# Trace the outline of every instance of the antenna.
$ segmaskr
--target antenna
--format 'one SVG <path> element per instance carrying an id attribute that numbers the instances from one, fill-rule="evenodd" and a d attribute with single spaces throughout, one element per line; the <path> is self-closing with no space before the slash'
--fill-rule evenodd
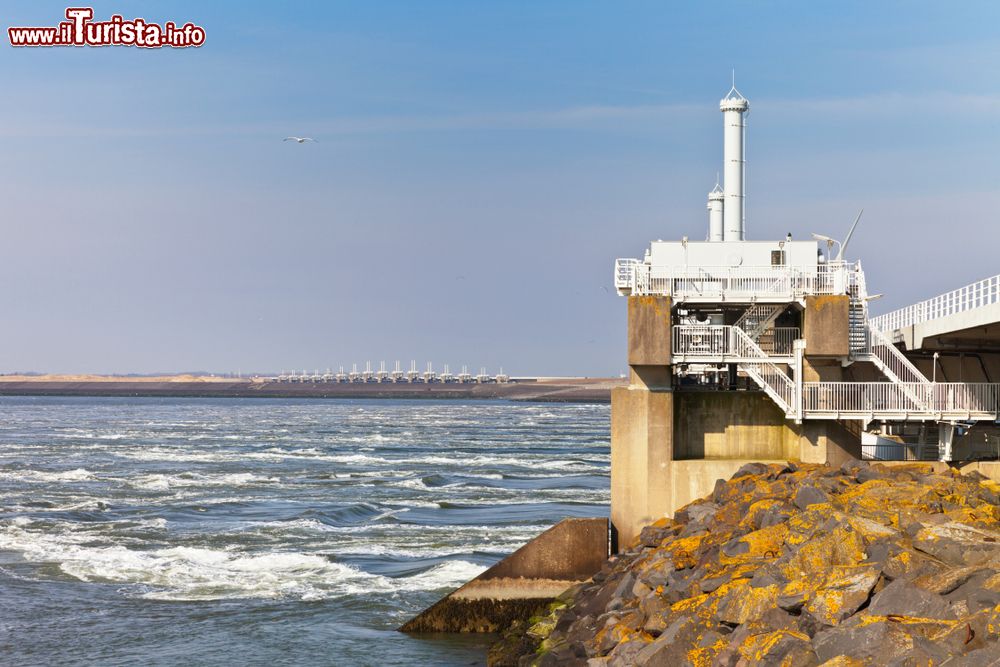
<path id="1" fill-rule="evenodd" d="M 841 245 L 837 260 L 841 260 L 856 228 L 862 216 L 864 209 L 862 208 L 859 212 L 846 237 Z"/>

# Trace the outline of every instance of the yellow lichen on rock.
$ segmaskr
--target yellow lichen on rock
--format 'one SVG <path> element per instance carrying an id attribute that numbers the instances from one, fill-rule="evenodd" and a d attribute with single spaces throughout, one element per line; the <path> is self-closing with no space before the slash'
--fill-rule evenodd
<path id="1" fill-rule="evenodd" d="M 719 562 L 728 565 L 745 563 L 753 560 L 774 559 L 780 556 L 790 529 L 785 522 L 749 533 L 739 538 L 736 542 L 747 545 L 746 551 L 734 549 L 732 555 L 727 555 L 724 548 L 719 557 Z"/>
<path id="2" fill-rule="evenodd" d="M 594 581 L 582 587 L 568 608 L 554 612 L 560 620 L 535 623 L 534 632 L 550 631 L 537 664 L 646 665 L 829 667 L 944 664 L 953 656 L 961 666 L 1000 664 L 1000 484 L 970 476 L 934 472 L 926 463 L 894 467 L 852 461 L 839 468 L 791 463 L 786 466 L 748 464 L 728 482 L 718 483 L 710 497 L 695 502 L 644 530 L 640 540 L 610 561 Z"/>

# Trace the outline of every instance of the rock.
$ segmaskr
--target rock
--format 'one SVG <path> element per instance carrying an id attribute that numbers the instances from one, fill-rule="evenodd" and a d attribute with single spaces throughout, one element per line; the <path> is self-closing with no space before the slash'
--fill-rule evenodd
<path id="1" fill-rule="evenodd" d="M 748 463 L 741 467 L 731 478 L 733 480 L 747 476 L 753 476 L 766 475 L 769 471 L 768 465 L 761 463 Z"/>
<path id="2" fill-rule="evenodd" d="M 754 528 L 759 529 L 765 528 L 786 522 L 794 513 L 795 506 L 785 502 L 776 503 L 769 507 L 757 517 L 757 521 Z"/>
<path id="3" fill-rule="evenodd" d="M 850 461 L 839 468 L 811 464 L 745 466 L 729 481 L 718 481 L 710 498 L 695 501 L 643 531 L 639 541 L 616 556 L 591 580 L 560 597 L 568 605 L 532 627 L 532 632 L 546 634 L 535 654 L 529 641 L 519 662 L 505 664 L 622 667 L 626 665 L 711 665 L 715 667 L 835 667 L 1000 664 L 1000 483 L 949 473 L 937 474 L 925 463 L 893 467 Z"/>
<path id="4" fill-rule="evenodd" d="M 981 574 L 978 580 L 983 581 L 988 577 L 990 572 L 987 568 L 980 565 L 975 565 L 958 568 L 952 568 L 942 572 L 936 572 L 932 575 L 925 575 L 917 577 L 912 581 L 914 585 L 937 594 L 946 594 L 950 593 L 970 580 L 974 575 Z"/>
<path id="5" fill-rule="evenodd" d="M 642 630 L 654 637 L 658 637 L 667 628 L 667 618 L 670 611 L 670 604 L 663 598 L 656 595 L 651 595 L 641 601 L 638 609 L 643 613 L 645 620 Z"/>
<path id="6" fill-rule="evenodd" d="M 891 476 L 891 473 L 887 473 L 881 466 L 876 467 L 871 467 L 859 469 L 856 475 L 856 479 L 860 484 L 874 479 L 884 479 Z"/>
<path id="7" fill-rule="evenodd" d="M 951 658 L 944 664 L 948 667 L 995 667 L 1000 664 L 1000 644 L 993 643 L 985 647 L 971 651 L 963 655 Z"/>
<path id="8" fill-rule="evenodd" d="M 866 567 L 858 568 L 848 567 L 834 570 L 805 606 L 802 609 L 823 625 L 836 625 L 859 609 L 867 600 L 880 575 L 878 570 Z"/>
<path id="9" fill-rule="evenodd" d="M 800 486 L 794 498 L 794 506 L 804 511 L 809 505 L 825 503 L 829 502 L 830 498 L 828 494 L 822 490 L 814 486 Z"/>
<path id="10" fill-rule="evenodd" d="M 938 665 L 946 662 L 949 657 L 948 652 L 935 643 L 921 636 L 912 637 L 913 644 L 911 648 L 887 663 L 887 667 L 912 667 L 916 665 Z"/>
<path id="11" fill-rule="evenodd" d="M 652 588 L 641 581 L 636 581 L 633 585 L 631 592 L 633 598 L 644 598 L 652 592 Z"/>
<path id="12" fill-rule="evenodd" d="M 872 616 L 889 616 L 908 617 L 941 620 L 954 620 L 955 618 L 949 603 L 945 598 L 917 586 L 909 581 L 900 579 L 891 583 L 873 596 L 867 611 Z"/>
<path id="13" fill-rule="evenodd" d="M 1000 589 L 992 587 L 990 582 L 992 571 L 983 571 L 975 574 L 962 584 L 953 590 L 948 592 L 945 597 L 954 604 L 965 603 L 966 615 L 970 615 L 985 609 L 992 609 L 1000 605 Z"/>
<path id="14" fill-rule="evenodd" d="M 661 527 L 647 526 L 641 530 L 639 538 L 639 544 L 649 547 L 654 547 L 658 546 L 666 539 L 672 535 L 672 531 Z"/>
<path id="15" fill-rule="evenodd" d="M 697 624 L 694 618 L 687 616 L 682 616 L 674 621 L 659 637 L 640 651 L 636 656 L 634 664 L 641 667 L 674 667 L 683 664 L 690 644 L 697 634 Z"/>
<path id="16" fill-rule="evenodd" d="M 890 580 L 906 577 L 914 578 L 921 576 L 927 576 L 932 577 L 945 569 L 944 565 L 924 554 L 897 544 L 889 544 L 888 549 L 890 555 L 881 565 L 882 573 Z"/>
<path id="17" fill-rule="evenodd" d="M 982 563 L 1000 556 L 1000 545 L 996 534 L 956 522 L 948 522 L 943 524 L 922 527 L 914 539 L 914 547 L 952 565 L 962 565 Z"/>
<path id="18" fill-rule="evenodd" d="M 788 612 L 799 613 L 807 600 L 810 596 L 808 592 L 804 590 L 801 590 L 792 592 L 779 594 L 775 600 L 777 607 Z"/>
<path id="19" fill-rule="evenodd" d="M 713 517 L 720 507 L 713 502 L 708 501 L 704 501 L 690 504 L 675 513 L 675 520 L 685 523 L 703 523 Z"/>
<path id="20" fill-rule="evenodd" d="M 648 639 L 640 636 L 626 641 L 619 644 L 609 656 L 609 662 L 607 663 L 609 667 L 630 667 L 636 664 L 639 655 L 650 643 Z"/>
<path id="21" fill-rule="evenodd" d="M 888 621 L 881 621 L 865 625 L 846 625 L 828 629 L 817 634 L 812 641 L 812 646 L 821 664 L 838 657 L 851 658 L 875 665 L 885 665 L 909 651 L 912 646 L 912 638 L 899 624 Z"/>
<path id="22" fill-rule="evenodd" d="M 868 467 L 869 463 L 856 459 L 849 459 L 840 466 L 840 472 L 849 475 L 856 475 L 861 470 Z"/>
<path id="23" fill-rule="evenodd" d="M 531 663 L 531 667 L 567 667 L 571 665 L 583 665 L 587 664 L 587 658 L 577 655 L 571 647 L 562 647 L 544 654 Z"/>
<path id="24" fill-rule="evenodd" d="M 752 587 L 748 581 L 740 580 L 726 586 L 724 590 L 720 589 L 716 617 L 720 622 L 732 625 L 739 625 L 763 615 L 767 610 L 775 608 L 778 591 L 777 586 L 773 586 L 758 588 Z"/>
<path id="25" fill-rule="evenodd" d="M 627 595 L 631 595 L 632 590 L 636 582 L 634 574 L 629 573 L 623 578 L 619 582 L 613 593 L 612 598 L 621 598 Z"/>
<path id="26" fill-rule="evenodd" d="M 812 648 L 809 637 L 801 632 L 785 630 L 778 630 L 771 632 L 755 635 L 739 648 L 739 652 L 746 660 L 748 665 L 780 665 L 784 667 L 811 667 L 819 665 L 819 660 Z"/>

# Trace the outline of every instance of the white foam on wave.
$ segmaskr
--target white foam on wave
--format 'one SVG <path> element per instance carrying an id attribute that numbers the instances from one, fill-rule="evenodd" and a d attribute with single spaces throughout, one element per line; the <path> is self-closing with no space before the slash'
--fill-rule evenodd
<path id="1" fill-rule="evenodd" d="M 126 480 L 127 485 L 137 489 L 160 491 L 168 491 L 174 488 L 205 487 L 234 487 L 251 486 L 280 483 L 280 478 L 258 475 L 250 473 L 207 474 L 197 473 L 182 473 L 177 475 L 163 474 L 149 474 Z"/>
<path id="2" fill-rule="evenodd" d="M 391 486 L 416 490 L 421 491 L 428 491 L 432 488 L 428 486 L 419 478 L 412 478 L 396 481 L 391 483 Z M 452 486 L 455 484 L 450 484 L 448 485 L 443 485 L 434 488 L 438 489 L 442 489 L 448 486 Z"/>
<path id="3" fill-rule="evenodd" d="M 348 466 L 373 466 L 377 467 L 399 465 L 426 466 L 457 466 L 467 470 L 471 468 L 500 466 L 546 470 L 580 472 L 605 469 L 611 455 L 597 452 L 587 454 L 588 461 L 568 459 L 553 459 L 545 455 L 533 454 L 518 457 L 486 454 L 470 454 L 466 452 L 456 452 L 452 455 L 432 454 L 394 458 L 363 453 L 325 454 L 315 448 L 290 449 L 274 447 L 259 451 L 244 452 L 226 451 L 202 451 L 156 446 L 131 448 L 124 451 L 114 450 L 114 454 L 119 457 L 142 461 L 208 462 L 232 462 L 250 459 L 265 461 L 299 460 L 342 464 Z"/>
<path id="4" fill-rule="evenodd" d="M 230 452 L 220 452 L 194 451 L 177 448 L 155 446 L 149 447 L 137 446 L 127 450 L 113 450 L 113 454 L 118 457 L 141 461 L 167 461 L 190 462 L 218 462 L 237 461 L 245 457 L 245 454 Z"/>
<path id="5" fill-rule="evenodd" d="M 384 464 L 393 463 L 389 459 L 363 454 L 323 454 L 313 448 L 291 450 L 280 448 L 270 448 L 260 452 L 248 452 L 242 457 L 263 460 L 299 460 L 318 461 L 349 464 Z"/>
<path id="6" fill-rule="evenodd" d="M 0 471 L 0 479 L 16 481 L 45 483 L 58 482 L 77 482 L 95 480 L 93 473 L 83 468 L 78 468 L 70 471 L 44 471 L 28 469 Z"/>
<path id="7" fill-rule="evenodd" d="M 286 551 L 256 553 L 185 546 L 144 550 L 127 548 L 115 543 L 95 544 L 94 535 L 67 531 L 48 531 L 30 530 L 21 522 L 8 522 L 0 528 L 0 549 L 19 552 L 26 561 L 38 563 L 55 563 L 63 573 L 81 581 L 135 585 L 137 594 L 144 598 L 176 601 L 239 598 L 296 598 L 306 600 L 366 594 L 389 594 L 405 591 L 428 590 L 456 586 L 479 574 L 486 568 L 463 560 L 448 561 L 409 577 L 395 578 L 372 574 L 347 565 L 333 562 L 320 554 Z"/>

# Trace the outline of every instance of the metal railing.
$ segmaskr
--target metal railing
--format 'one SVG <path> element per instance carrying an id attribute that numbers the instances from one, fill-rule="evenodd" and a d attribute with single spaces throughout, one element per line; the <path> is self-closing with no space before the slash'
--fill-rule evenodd
<path id="1" fill-rule="evenodd" d="M 799 327 L 774 327 L 764 332 L 758 341 L 754 341 L 749 335 L 739 327 L 726 325 L 673 325 L 672 330 L 672 355 L 679 356 L 718 357 L 720 361 L 760 360 L 769 357 L 791 357 L 793 353 L 793 341 L 800 337 Z M 743 338 L 755 344 L 749 346 Z"/>
<path id="2" fill-rule="evenodd" d="M 906 356 L 887 339 L 878 328 L 869 323 L 867 327 L 867 346 L 862 355 L 868 355 L 873 362 L 892 380 L 904 383 L 918 383 L 925 384 L 930 382 L 913 364 Z"/>
<path id="3" fill-rule="evenodd" d="M 734 324 L 748 333 L 752 339 L 758 340 L 761 334 L 769 327 L 785 308 L 785 304 L 754 304 L 745 310 Z"/>
<path id="4" fill-rule="evenodd" d="M 907 385 L 911 384 L 925 385 L 930 383 L 927 379 L 906 356 L 887 339 L 880 329 L 873 325 L 868 317 L 868 295 L 863 271 L 859 270 L 850 275 L 848 293 L 850 297 L 849 314 L 849 341 L 851 357 L 856 360 L 867 361 L 874 364 L 890 382 L 894 383 L 919 411 L 926 407 L 923 402 L 926 389 L 916 393 Z"/>
<path id="5" fill-rule="evenodd" d="M 777 404 L 787 415 L 793 414 L 796 402 L 795 397 L 795 384 L 781 369 L 771 363 L 764 363 L 760 364 L 740 364 L 739 368 L 754 380 Z"/>
<path id="6" fill-rule="evenodd" d="M 1000 303 L 1000 274 L 912 305 L 872 318 L 870 322 L 880 330 L 889 332 L 950 315 L 989 305 Z"/>
<path id="7" fill-rule="evenodd" d="M 724 363 L 734 363 L 772 398 L 786 414 L 791 412 L 795 403 L 795 382 L 770 359 L 770 355 L 763 350 L 740 327 L 721 325 L 675 325 L 672 329 L 672 354 L 679 357 L 709 358 L 706 360 Z"/>
<path id="8" fill-rule="evenodd" d="M 793 299 L 812 294 L 842 294 L 846 292 L 849 273 L 858 269 L 857 265 L 841 262 L 819 265 L 815 271 L 805 271 L 794 267 L 778 266 L 716 267 L 712 266 L 684 267 L 654 266 L 632 259 L 617 259 L 615 266 L 615 285 L 619 293 L 638 295 L 663 295 L 681 299 L 716 299 L 721 300 L 775 298 Z"/>
<path id="9" fill-rule="evenodd" d="M 734 338 L 731 326 L 713 325 L 673 325 L 672 330 L 672 354 L 676 356 L 694 356 L 725 357 L 734 356 Z"/>
<path id="10" fill-rule="evenodd" d="M 735 355 L 741 358 L 755 360 L 750 363 L 739 363 L 739 368 L 755 381 L 778 405 L 787 414 L 791 412 L 796 403 L 795 396 L 795 384 L 784 371 L 768 359 L 768 355 L 739 327 L 729 327 L 732 332 Z"/>
<path id="11" fill-rule="evenodd" d="M 795 340 L 801 337 L 799 327 L 773 327 L 766 330 L 762 333 L 757 341 L 758 346 L 766 353 L 771 356 L 790 356 L 794 355 L 793 348 L 794 339 Z"/>
<path id="12" fill-rule="evenodd" d="M 929 383 L 879 382 L 804 382 L 803 387 L 803 410 L 806 416 L 836 414 L 899 415 L 914 417 L 923 416 L 968 416 L 982 418 L 995 418 L 1000 410 L 1000 383 Z"/>
<path id="13" fill-rule="evenodd" d="M 862 443 L 861 447 L 863 460 L 886 461 L 892 461 L 907 460 L 908 458 L 906 454 L 907 446 L 901 443 L 883 442 L 877 442 L 873 444 Z"/>
<path id="14" fill-rule="evenodd" d="M 638 259 L 628 258 L 621 258 L 616 260 L 615 267 L 615 288 L 620 291 L 627 289 L 631 289 L 635 282 L 637 270 L 637 266 L 641 263 Z"/>

